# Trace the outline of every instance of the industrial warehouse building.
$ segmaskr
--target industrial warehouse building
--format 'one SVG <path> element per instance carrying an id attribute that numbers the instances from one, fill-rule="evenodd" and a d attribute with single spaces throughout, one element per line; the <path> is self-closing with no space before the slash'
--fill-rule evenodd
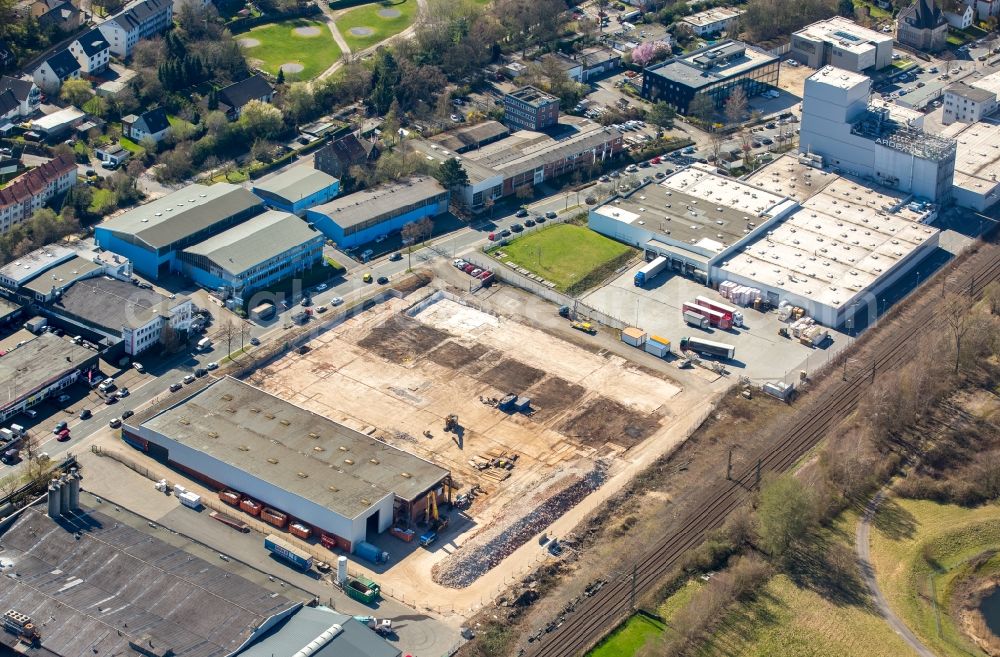
<path id="1" fill-rule="evenodd" d="M 323 260 L 324 235 L 293 214 L 272 210 L 252 218 L 204 241 L 185 249 L 180 255 L 181 272 L 206 289 L 224 292 L 227 298 L 231 295 L 241 300 L 247 299 L 255 291 L 311 268 Z"/>
<path id="2" fill-rule="evenodd" d="M 824 166 L 834 167 L 845 173 L 872 180 L 875 184 L 901 190 L 933 202 L 942 202 L 951 197 L 957 145 L 953 140 L 931 135 L 907 123 L 894 119 L 888 110 L 870 104 L 871 81 L 867 76 L 827 66 L 805 79 L 799 148 L 803 152 L 820 157 Z"/>
<path id="3" fill-rule="evenodd" d="M 674 271 L 697 279 L 715 288 L 725 280 L 760 289 L 764 298 L 774 306 L 784 301 L 803 308 L 821 324 L 839 328 L 867 304 L 878 303 L 879 294 L 913 269 L 937 247 L 939 232 L 925 224 L 937 215 L 934 205 L 914 201 L 910 194 L 867 184 L 818 167 L 809 157 L 783 156 L 743 182 L 719 175 L 710 167 L 698 164 L 681 170 L 657 184 L 650 184 L 591 210 L 588 223 L 592 229 L 645 250 L 647 259 L 664 255 Z"/>
<path id="4" fill-rule="evenodd" d="M 229 376 L 212 383 L 165 410 L 145 419 L 139 415 L 122 429 L 125 441 L 216 489 L 232 489 L 286 514 L 334 539 L 346 551 L 394 525 L 411 526 L 426 516 L 429 495 L 450 496 L 450 472 L 429 462 L 283 400 Z"/>
<path id="5" fill-rule="evenodd" d="M 102 346 L 105 359 L 113 360 L 119 356 L 134 356 L 165 343 L 168 339 L 181 339 L 189 329 L 194 315 L 194 305 L 188 296 L 176 295 L 169 298 L 150 289 L 145 289 L 114 278 L 103 276 L 78 281 L 50 302 L 40 307 L 41 313 L 69 331 L 75 332 Z"/>
<path id="6" fill-rule="evenodd" d="M 892 63 L 893 45 L 893 36 L 859 26 L 851 20 L 838 16 L 808 25 L 792 35 L 790 57 L 803 64 L 816 69 L 829 65 L 846 70 L 856 72 L 880 70 Z"/>
<path id="7" fill-rule="evenodd" d="M 42 402 L 75 382 L 97 368 L 98 353 L 50 333 L 43 333 L 0 357 L 0 382 L 4 388 L 0 402 L 0 422 L 4 422 L 14 416 Z"/>
<path id="8" fill-rule="evenodd" d="M 341 248 L 354 247 L 400 229 L 408 223 L 445 213 L 448 209 L 449 193 L 433 178 L 416 176 L 403 181 L 388 183 L 341 197 L 307 211 L 306 219 Z"/>
<path id="9" fill-rule="evenodd" d="M 87 247 L 85 242 L 75 242 L 73 246 L 49 245 L 26 254 L 0 268 L 0 287 L 6 288 L 10 296 L 25 303 L 49 303 L 78 281 L 101 276 L 108 276 L 128 281 L 132 275 L 131 261 L 115 254 Z"/>
<path id="10" fill-rule="evenodd" d="M 465 152 L 459 157 L 439 138 L 409 141 L 410 146 L 429 159 L 440 163 L 457 156 L 469 177 L 469 184 L 457 191 L 466 207 L 476 212 L 484 210 L 490 202 L 515 193 L 592 166 L 600 166 L 621 153 L 623 146 L 623 134 L 616 129 L 573 117 L 563 117 L 556 126 L 543 133 L 529 130 L 521 130 Z"/>
<path id="11" fill-rule="evenodd" d="M 268 207 L 301 216 L 307 209 L 334 199 L 340 193 L 340 180 L 308 165 L 298 165 L 254 185 L 253 192 L 262 199 Z"/>
<path id="12" fill-rule="evenodd" d="M 663 101 L 673 106 L 680 114 L 687 114 L 691 102 L 697 94 L 703 94 L 712 100 L 716 108 L 722 108 L 732 89 L 742 87 L 749 98 L 777 87 L 780 63 L 778 58 L 740 42 L 727 40 L 657 64 L 644 69 L 641 94 L 643 98 L 654 102 Z"/>
<path id="13" fill-rule="evenodd" d="M 95 240 L 100 247 L 130 259 L 138 272 L 153 279 L 180 270 L 179 254 L 182 250 L 264 211 L 264 204 L 260 198 L 242 187 L 226 183 L 207 186 L 194 184 L 108 220 L 95 227 Z"/>
<path id="14" fill-rule="evenodd" d="M 0 653 L 33 657 L 70 657 L 114 655 L 126 657 L 265 657 L 307 654 L 317 657 L 398 657 L 401 651 L 354 618 L 322 606 L 308 607 L 306 594 L 275 583 L 268 585 L 262 572 L 256 574 L 262 584 L 249 580 L 219 560 L 205 561 L 201 544 L 161 540 L 145 519 L 110 504 L 98 509 L 80 505 L 81 500 L 99 507 L 103 502 L 79 491 L 79 479 L 74 493 L 66 484 L 49 493 L 60 498 L 68 491 L 65 508 L 60 500 L 51 507 L 26 507 L 0 530 L 0 542 L 5 576 L 0 578 L 0 606 L 3 610 Z"/>

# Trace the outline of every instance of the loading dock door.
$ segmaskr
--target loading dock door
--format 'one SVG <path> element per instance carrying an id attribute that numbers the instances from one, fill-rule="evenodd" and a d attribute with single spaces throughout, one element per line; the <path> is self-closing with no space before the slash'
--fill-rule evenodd
<path id="1" fill-rule="evenodd" d="M 377 511 L 367 518 L 366 523 L 366 537 L 369 541 L 378 535 L 379 531 L 380 510 L 375 510 Z"/>

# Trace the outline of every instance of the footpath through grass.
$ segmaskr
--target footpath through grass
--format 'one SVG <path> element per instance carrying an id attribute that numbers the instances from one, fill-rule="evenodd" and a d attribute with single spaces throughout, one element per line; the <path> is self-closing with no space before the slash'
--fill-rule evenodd
<path id="1" fill-rule="evenodd" d="M 568 223 L 559 223 L 512 240 L 509 244 L 492 250 L 494 256 L 498 251 L 505 254 L 501 261 L 513 260 L 518 265 L 555 284 L 558 290 L 572 294 L 577 294 L 600 282 L 637 253 L 633 248 L 604 236 L 586 227 Z"/>
<path id="2" fill-rule="evenodd" d="M 411 25 L 417 12 L 417 0 L 396 0 L 375 3 L 357 7 L 348 11 L 336 21 L 339 31 L 354 52 L 368 48 L 402 31 Z"/>
<path id="3" fill-rule="evenodd" d="M 637 652 L 650 639 L 661 634 L 666 626 L 660 621 L 645 614 L 640 613 L 634 615 L 613 632 L 589 653 L 586 657 L 629 657 Z"/>
<path id="4" fill-rule="evenodd" d="M 308 80 L 316 77 L 341 57 L 341 52 L 324 22 L 304 19 L 295 19 L 256 27 L 236 37 L 243 47 L 244 54 L 251 63 L 273 75 L 277 75 L 279 68 L 285 64 L 302 67 L 301 71 L 293 71 L 286 68 L 285 77 L 289 80 Z"/>
<path id="5" fill-rule="evenodd" d="M 976 558 L 1000 548 L 1000 505 L 992 504 L 972 509 L 926 501 L 891 498 L 884 504 L 873 524 L 871 554 L 878 582 L 891 607 L 931 650 L 942 656 L 979 655 L 983 653 L 965 639 L 949 615 L 954 586 L 969 573 Z M 995 557 L 978 567 L 977 575 L 985 575 L 984 568 L 992 572 L 1000 572 L 1000 565 Z"/>

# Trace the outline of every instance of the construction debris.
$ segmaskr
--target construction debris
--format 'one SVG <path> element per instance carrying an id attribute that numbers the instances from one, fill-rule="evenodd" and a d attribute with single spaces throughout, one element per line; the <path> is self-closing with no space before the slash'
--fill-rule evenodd
<path id="1" fill-rule="evenodd" d="M 464 545 L 435 566 L 433 576 L 438 583 L 453 588 L 463 588 L 471 585 L 479 578 L 528 541 L 536 534 L 564 514 L 592 492 L 604 484 L 607 478 L 607 463 L 599 461 L 594 468 L 580 479 L 546 500 L 533 510 L 509 525 L 484 544 L 466 549 Z"/>

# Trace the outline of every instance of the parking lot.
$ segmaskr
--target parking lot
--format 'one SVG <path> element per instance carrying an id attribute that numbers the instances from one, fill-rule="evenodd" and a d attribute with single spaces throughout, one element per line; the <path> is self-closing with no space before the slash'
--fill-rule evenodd
<path id="1" fill-rule="evenodd" d="M 733 345 L 736 349 L 735 359 L 724 364 L 735 373 L 745 375 L 756 381 L 785 380 L 790 383 L 799 377 L 799 369 L 811 372 L 828 363 L 850 340 L 842 333 L 831 332 L 831 339 L 817 348 L 808 347 L 795 340 L 778 336 L 778 329 L 783 325 L 774 312 L 762 313 L 749 308 L 741 309 L 745 318 L 745 328 L 702 330 L 686 324 L 681 317 L 681 305 L 699 295 L 731 305 L 714 291 L 695 281 L 667 272 L 660 274 L 643 288 L 633 285 L 634 275 L 645 263 L 639 263 L 609 283 L 583 297 L 585 303 L 628 324 L 669 339 L 674 353 L 679 353 L 679 342 L 682 337 L 692 336 Z"/>

